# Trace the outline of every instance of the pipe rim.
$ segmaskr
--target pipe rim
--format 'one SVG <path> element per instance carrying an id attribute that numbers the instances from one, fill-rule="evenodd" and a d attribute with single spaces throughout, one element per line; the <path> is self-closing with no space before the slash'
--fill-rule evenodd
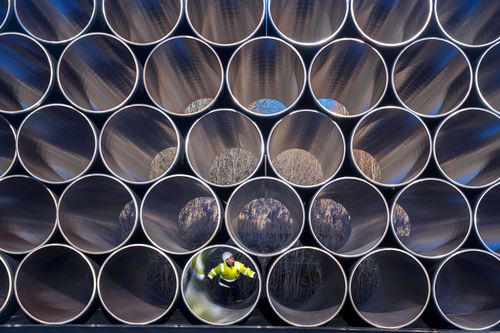
<path id="1" fill-rule="evenodd" d="M 13 4 L 12 6 L 12 1 L 14 0 L 7 0 L 7 10 L 4 18 L 0 23 L 0 30 L 3 29 L 8 22 L 11 15 Z"/>
<path id="2" fill-rule="evenodd" d="M 224 214 L 222 204 L 220 200 L 213 189 L 209 186 L 203 180 L 193 176 L 186 174 L 174 174 L 160 179 L 157 181 L 149 188 L 144 196 L 140 206 L 139 212 L 141 228 L 148 241 L 152 244 L 157 248 L 166 253 L 174 255 L 186 255 L 195 253 L 204 249 L 216 236 L 222 225 L 222 221 Z M 169 180 L 176 178 L 186 178 L 199 183 L 200 184 L 211 193 L 212 196 L 216 201 L 219 212 L 216 226 L 215 230 L 208 240 L 204 244 L 197 248 L 193 250 L 179 252 L 166 249 L 155 242 L 150 236 L 146 230 L 143 215 L 144 210 L 144 206 L 150 194 L 156 187 Z"/>
<path id="3" fill-rule="evenodd" d="M 8 279 L 8 284 L 7 293 L 5 299 L 5 301 L 1 304 L 0 305 L 0 313 L 1 313 L 8 307 L 11 300 L 14 292 L 13 279 L 13 273 L 14 273 L 4 256 L 0 254 L 0 262 L 4 267 L 7 273 Z"/>
<path id="4" fill-rule="evenodd" d="M 480 57 L 478 63 L 474 72 L 474 78 L 476 89 L 483 104 L 488 108 L 493 111 L 500 113 L 500 110 L 496 110 L 490 103 L 486 98 L 481 90 L 481 87 L 479 83 L 479 73 L 481 65 L 483 60 L 488 54 L 488 53 L 496 47 L 500 47 L 500 41 L 496 41 L 498 42 L 493 42 L 493 45 L 492 45 L 485 51 L 483 53 Z"/>
<path id="5" fill-rule="evenodd" d="M 11 162 L 8 167 L 4 171 L 0 173 L 0 179 L 4 178 L 12 169 L 16 163 L 19 158 L 18 155 L 17 141 L 17 136 L 16 131 L 14 128 L 7 119 L 5 119 L 0 113 L 0 122 L 4 122 L 10 129 L 10 131 L 12 134 L 12 138 L 14 141 L 14 153 L 12 157 L 11 158 Z"/>
<path id="6" fill-rule="evenodd" d="M 496 253 L 486 242 L 479 231 L 478 222 L 478 214 L 480 206 L 483 200 L 488 194 L 489 192 L 494 190 L 498 188 L 500 188 L 500 182 L 497 183 L 489 187 L 481 193 L 479 199 L 478 199 L 474 208 L 473 217 L 473 225 L 475 233 L 484 248 L 496 256 L 500 257 L 500 253 Z"/>

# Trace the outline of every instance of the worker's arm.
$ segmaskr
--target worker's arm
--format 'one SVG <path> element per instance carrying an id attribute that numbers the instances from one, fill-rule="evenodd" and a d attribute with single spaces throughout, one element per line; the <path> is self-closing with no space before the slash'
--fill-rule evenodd
<path id="1" fill-rule="evenodd" d="M 239 263 L 239 272 L 245 276 L 249 277 L 250 278 L 254 278 L 256 273 L 251 269 L 249 267 L 245 267 L 243 263 Z"/>
<path id="2" fill-rule="evenodd" d="M 223 263 L 222 263 L 218 265 L 211 270 L 210 271 L 207 278 L 212 279 L 221 273 Z"/>

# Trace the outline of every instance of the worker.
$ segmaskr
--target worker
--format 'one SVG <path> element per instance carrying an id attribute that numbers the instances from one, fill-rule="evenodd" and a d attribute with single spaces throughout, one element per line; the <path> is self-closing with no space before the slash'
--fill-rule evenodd
<path id="1" fill-rule="evenodd" d="M 219 286 L 220 286 L 223 299 L 228 303 L 231 294 L 236 304 L 242 301 L 241 289 L 237 281 L 240 275 L 241 274 L 252 279 L 255 278 L 256 273 L 239 261 L 235 261 L 234 256 L 231 252 L 224 252 L 222 255 L 223 262 L 219 264 L 211 270 L 207 276 L 208 279 L 212 280 L 217 276 L 219 276 Z"/>

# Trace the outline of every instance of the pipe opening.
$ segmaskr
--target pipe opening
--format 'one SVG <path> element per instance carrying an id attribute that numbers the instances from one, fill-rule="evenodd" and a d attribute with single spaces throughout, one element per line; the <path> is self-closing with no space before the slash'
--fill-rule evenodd
<path id="1" fill-rule="evenodd" d="M 496 184 L 483 193 L 477 205 L 475 213 L 475 224 L 478 235 L 480 239 L 487 248 L 498 255 L 500 255 L 500 225 L 498 222 L 498 218 L 500 215 L 500 208 L 498 204 L 500 201 L 500 184 Z"/>
<path id="2" fill-rule="evenodd" d="M 14 129 L 6 119 L 0 116 L 0 142 L 2 143 L 0 146 L 0 178 L 7 174 L 13 165 L 15 160 L 16 154 L 16 139 Z"/>
<path id="3" fill-rule="evenodd" d="M 498 79 L 500 76 L 499 62 L 500 56 L 500 43 L 496 43 L 485 52 L 481 58 L 478 65 L 476 75 L 476 83 L 479 94 L 483 102 L 491 109 L 497 112 L 500 112 L 500 80 Z"/>
<path id="4" fill-rule="evenodd" d="M 388 76 L 386 65 L 380 54 L 371 46 L 359 40 L 353 39 L 340 39 L 332 42 L 318 52 L 312 62 L 309 77 L 309 85 L 317 104 L 324 110 L 338 116 L 357 116 L 365 113 L 376 106 L 382 98 L 387 88 Z"/>

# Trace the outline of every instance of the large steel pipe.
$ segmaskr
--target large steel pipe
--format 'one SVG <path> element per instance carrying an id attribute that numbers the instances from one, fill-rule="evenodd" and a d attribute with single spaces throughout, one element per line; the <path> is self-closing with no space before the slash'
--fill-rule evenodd
<path id="1" fill-rule="evenodd" d="M 268 4 L 269 8 L 269 18 L 271 23 L 281 36 L 288 41 L 303 46 L 313 46 L 322 44 L 334 38 L 343 26 L 348 16 L 348 0 L 270 0 Z"/>
<path id="2" fill-rule="evenodd" d="M 205 248 L 193 255 L 184 267 L 181 280 L 181 294 L 184 302 L 187 306 L 188 310 L 199 320 L 210 325 L 230 325 L 238 322 L 249 316 L 255 308 L 260 298 L 261 292 L 261 276 L 256 262 L 249 256 L 237 248 L 227 245 L 214 245 Z M 236 299 L 232 294 L 228 296 L 221 285 L 218 283 L 225 281 L 219 277 L 215 277 L 211 279 L 207 277 L 210 271 L 217 266 L 223 263 L 222 254 L 229 251 L 234 257 L 235 261 L 244 265 L 245 269 L 239 276 L 235 283 L 239 289 L 240 299 Z M 253 271 L 252 279 L 242 273 L 248 268 Z"/>
<path id="3" fill-rule="evenodd" d="M 235 187 L 254 175 L 263 162 L 264 156 L 264 141 L 260 130 L 252 120 L 239 112 L 229 109 L 219 109 L 211 112 L 196 121 L 189 130 L 186 141 L 186 154 L 188 163 L 195 174 L 213 186 L 224 187 Z"/>
<path id="4" fill-rule="evenodd" d="M 439 168 L 446 178 L 455 184 L 468 188 L 482 188 L 487 187 L 500 180 L 500 116 L 491 111 L 476 108 L 462 109 L 448 117 L 438 126 L 434 139 L 434 156 Z"/>
<path id="5" fill-rule="evenodd" d="M 18 33 L 12 32 L 0 34 L 0 112 L 9 113 L 17 113 L 30 111 L 42 104 L 50 91 L 55 77 L 52 59 L 50 55 L 41 44 L 31 37 Z"/>
<path id="6" fill-rule="evenodd" d="M 88 112 L 107 112 L 115 110 L 126 104 L 132 96 L 139 84 L 141 74 L 139 63 L 129 46 L 115 36 L 103 33 L 91 33 L 79 37 L 72 41 L 64 50 L 60 57 L 57 68 L 57 76 L 60 89 L 69 102 L 76 107 Z"/>
<path id="7" fill-rule="evenodd" d="M 443 39 L 435 38 L 424 38 L 414 42 L 401 51 L 394 63 L 392 71 L 392 87 L 399 101 L 406 107 L 424 117 L 439 117 L 447 115 L 459 108 L 464 102 L 470 93 L 473 83 L 472 67 L 467 57 L 463 51 L 452 43 Z"/>
<path id="8" fill-rule="evenodd" d="M 0 174 L 0 178 L 1 178 L 8 173 L 15 163 L 16 157 L 16 136 L 14 128 L 10 124 L 6 119 L 0 116 Z"/>
<path id="9" fill-rule="evenodd" d="M 206 43 L 196 38 L 189 36 L 177 36 L 164 41 L 153 50 L 146 61 L 144 72 L 144 80 L 145 88 L 150 98 L 159 108 L 173 115 L 190 115 L 202 112 L 212 106 L 221 92 L 223 85 L 223 69 L 222 64 L 216 52 Z"/>
<path id="10" fill-rule="evenodd" d="M 280 178 L 299 188 L 311 188 L 321 186 L 336 175 L 344 160 L 346 150 L 344 137 L 338 125 L 327 116 L 319 112 L 311 110 L 302 110 L 291 113 L 277 122 L 270 132 L 267 142 L 267 155 L 271 168 Z"/>
<path id="11" fill-rule="evenodd" d="M 500 42 L 497 42 L 484 52 L 479 61 L 475 75 L 476 88 L 483 103 L 492 110 L 500 113 L 500 79 L 499 81 L 500 73 Z"/>
<path id="12" fill-rule="evenodd" d="M 12 5 L 13 0 L 1 0 L 0 3 L 0 30 L 2 30 L 8 23 L 10 18 Z"/>
<path id="13" fill-rule="evenodd" d="M 100 300 L 107 312 L 115 319 L 125 324 L 138 325 L 144 325 L 152 323 L 162 318 L 173 308 L 179 292 L 180 280 L 177 266 L 167 255 L 152 246 L 135 244 L 124 247 L 111 254 L 102 265 L 99 273 L 97 287 Z"/>
<path id="14" fill-rule="evenodd" d="M 496 41 L 500 38 L 500 22 L 497 17 L 500 10 L 500 3 L 495 0 L 436 0 L 434 9 L 437 22 L 444 34 L 453 41 L 463 46 L 470 47 L 482 47 L 490 44 Z"/>
<path id="15" fill-rule="evenodd" d="M 186 0 L 186 14 L 189 24 L 197 36 L 214 45 L 223 47 L 234 46 L 245 41 L 255 34 L 264 21 L 266 14 L 266 7 L 265 0 L 213 0 L 209 1 L 203 0 Z"/>
<path id="16" fill-rule="evenodd" d="M 364 177 L 378 185 L 390 187 L 399 186 L 406 184 L 417 178 L 425 169 L 431 159 L 431 137 L 428 129 L 422 120 L 413 113 L 405 109 L 393 106 L 389 106 L 374 110 L 363 117 L 357 124 L 351 137 L 351 157 L 356 168 Z"/>
<path id="17" fill-rule="evenodd" d="M 429 23 L 432 16 L 433 0 L 407 0 L 403 1 L 383 0 L 351 0 L 351 11 L 354 23 L 361 34 L 369 40 L 381 46 L 392 47 L 397 47 L 410 42 L 418 37 L 426 28 Z"/>
<path id="18" fill-rule="evenodd" d="M 347 298 L 347 278 L 339 262 L 330 254 L 323 250 L 312 247 L 300 247 L 291 249 L 276 259 L 271 266 L 266 281 L 266 294 L 272 308 L 280 318 L 292 325 L 302 327 L 313 327 L 322 325 L 333 319 L 339 312 Z"/>
<path id="19" fill-rule="evenodd" d="M 15 260 L 4 254 L 0 254 L 0 320 L 2 323 L 7 320 L 15 311 L 18 307 L 14 295 L 14 275 L 17 268 L 18 264 Z"/>
<path id="20" fill-rule="evenodd" d="M 142 46 L 154 44 L 170 36 L 179 24 L 183 15 L 183 0 L 130 0 L 126 1 L 120 0 L 103 0 L 103 13 L 106 23 L 113 33 L 123 40 L 129 43 Z"/>
<path id="21" fill-rule="evenodd" d="M 30 175 L 44 182 L 55 184 L 61 184 L 70 182 L 82 175 L 91 167 L 97 155 L 97 134 L 93 123 L 82 113 L 69 106 L 61 104 L 52 104 L 41 107 L 26 117 L 19 128 L 17 139 L 17 147 L 20 162 Z"/>
<path id="22" fill-rule="evenodd" d="M 376 49 L 360 40 L 348 38 L 336 40 L 323 47 L 315 56 L 311 64 L 308 77 L 310 89 L 317 105 L 326 112 L 339 117 L 357 117 L 377 106 L 386 92 L 389 78 L 388 71 L 384 60 L 381 55 Z"/>
<path id="23" fill-rule="evenodd" d="M 253 255 L 265 257 L 275 256 L 284 252 L 295 244 L 301 235 L 305 221 L 305 212 L 300 197 L 292 187 L 283 181 L 275 178 L 267 177 L 258 177 L 247 181 L 238 187 L 232 194 L 227 203 L 225 218 L 226 227 L 232 240 L 245 251 Z"/>
<path id="24" fill-rule="evenodd" d="M 332 181 L 321 188 L 314 196 L 309 207 L 309 224 L 314 237 L 323 248 L 340 257 L 350 258 L 362 256 L 377 247 L 383 239 L 389 227 L 389 208 L 383 195 L 375 186 L 362 179 L 351 177 L 343 177 Z"/>
<path id="25" fill-rule="evenodd" d="M 135 184 L 148 184 L 171 172 L 175 166 L 182 158 L 184 149 L 181 135 L 172 120 L 159 109 L 143 104 L 138 104 L 125 107 L 112 115 L 103 126 L 99 141 L 100 153 L 104 164 L 113 175 L 124 181 Z"/>
<path id="26" fill-rule="evenodd" d="M 122 182 L 108 175 L 102 174 L 92 174 L 80 178 L 68 186 L 61 195 L 57 212 L 60 230 L 67 242 L 80 251 L 91 254 L 101 254 L 110 253 L 124 244 L 130 239 L 138 223 L 139 202 L 134 193 Z"/>
<path id="27" fill-rule="evenodd" d="M 450 323 L 458 328 L 466 330 L 485 330 L 493 328 L 500 323 L 500 258 L 491 253 L 480 250 L 464 250 L 454 254 L 443 261 L 436 272 L 433 282 L 433 298 L 441 315 Z"/>
<path id="28" fill-rule="evenodd" d="M 399 249 L 384 248 L 376 250 L 365 256 L 354 265 L 349 280 L 349 291 L 350 299 L 357 314 L 370 325 L 383 329 L 397 329 L 410 325 L 420 317 L 425 309 L 431 297 L 431 283 L 428 275 L 423 265 L 413 256 Z"/>
<path id="29" fill-rule="evenodd" d="M 474 222 L 475 230 L 480 240 L 485 247 L 487 249 L 500 256 L 500 224 L 497 222 L 500 215 L 500 205 L 498 204 L 500 201 L 500 183 L 498 183 L 485 190 L 481 195 L 474 210 Z"/>
<path id="30" fill-rule="evenodd" d="M 207 185 L 198 179 L 188 175 L 173 175 L 162 179 L 153 185 L 144 196 L 140 211 L 142 228 L 151 243 L 168 253 L 179 255 L 192 253 L 207 245 L 216 235 L 222 223 L 223 213 L 222 205 L 213 190 Z"/>
<path id="31" fill-rule="evenodd" d="M 12 254 L 26 254 L 49 240 L 57 228 L 56 221 L 57 200 L 54 194 L 41 183 L 33 179 L 26 176 L 17 175 L 6 177 L 0 180 L 0 214 L 1 218 L 0 229 L 0 250 Z"/>
<path id="32" fill-rule="evenodd" d="M 443 180 L 435 178 L 427 178 L 415 181 L 404 188 L 396 195 L 391 208 L 391 224 L 393 233 L 400 245 L 406 250 L 419 257 L 430 259 L 437 259 L 445 257 L 460 248 L 466 240 L 470 232 L 472 223 L 472 212 L 466 196 L 455 186 Z"/>
<path id="33" fill-rule="evenodd" d="M 98 11 L 98 5 L 96 0 L 75 0 L 69 1 L 47 0 L 15 0 L 15 13 L 18 21 L 24 30 L 32 36 L 42 42 L 51 43 L 65 43 L 70 41 L 82 34 L 90 28 Z"/>
<path id="34" fill-rule="evenodd" d="M 235 51 L 230 59 L 226 73 L 226 78 L 229 91 L 234 101 L 244 110 L 254 115 L 263 116 L 271 116 L 284 113 L 295 105 L 303 94 L 306 84 L 306 68 L 302 57 L 294 47 L 280 39 L 272 37 L 259 37 L 246 42 Z"/>

